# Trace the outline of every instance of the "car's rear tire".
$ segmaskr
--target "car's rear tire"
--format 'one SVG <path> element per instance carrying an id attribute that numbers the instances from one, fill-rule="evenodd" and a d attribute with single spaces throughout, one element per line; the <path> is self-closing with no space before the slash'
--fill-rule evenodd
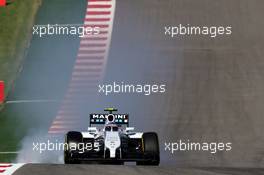
<path id="1" fill-rule="evenodd" d="M 83 138 L 81 133 L 76 131 L 69 131 L 65 136 L 65 144 L 67 144 L 69 148 L 69 142 L 74 143 L 78 144 L 78 143 L 82 142 Z M 67 164 L 75 164 L 79 163 L 79 161 L 72 158 L 71 159 L 71 154 L 68 148 L 67 150 L 67 147 L 65 147 L 64 152 L 64 163 Z"/>
<path id="2" fill-rule="evenodd" d="M 149 133 L 144 133 L 142 137 L 142 143 L 144 158 L 145 156 L 146 160 L 140 161 L 137 162 L 137 165 L 151 165 L 155 166 L 159 165 L 160 161 L 160 155 L 159 146 L 158 135 L 154 132 L 147 132 Z"/>

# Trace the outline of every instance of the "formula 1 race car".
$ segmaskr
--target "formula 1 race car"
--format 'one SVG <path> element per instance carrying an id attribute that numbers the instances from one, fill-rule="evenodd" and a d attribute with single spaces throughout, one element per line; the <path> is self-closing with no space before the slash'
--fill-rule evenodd
<path id="1" fill-rule="evenodd" d="M 128 114 L 113 114 L 117 109 L 112 108 L 108 108 L 104 110 L 110 112 L 107 114 L 90 114 L 90 126 L 88 127 L 88 131 L 84 132 L 70 131 L 65 135 L 65 141 L 64 158 L 65 164 L 71 164 L 83 162 L 92 163 L 119 164 L 124 164 L 124 162 L 136 162 L 137 165 L 159 165 L 160 161 L 159 143 L 157 134 L 154 132 L 133 132 L 134 128 L 129 126 L 129 118 Z M 103 125 L 99 130 L 97 127 L 92 127 L 93 124 L 98 126 Z"/>

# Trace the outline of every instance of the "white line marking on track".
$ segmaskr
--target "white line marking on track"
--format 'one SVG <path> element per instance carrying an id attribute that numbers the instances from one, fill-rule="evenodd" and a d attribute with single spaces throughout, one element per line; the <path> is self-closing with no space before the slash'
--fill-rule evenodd
<path id="1" fill-rule="evenodd" d="M 10 164 L 4 163 L 5 164 L 0 164 L 0 175 L 11 175 L 18 169 L 24 165 L 23 163 L 14 164 Z"/>
<path id="2" fill-rule="evenodd" d="M 0 152 L 0 154 L 19 154 L 21 152 L 14 152 L 10 151 L 6 151 L 4 152 Z M 0 165 L 1 165 L 1 164 L 0 163 Z"/>
<path id="3" fill-rule="evenodd" d="M 60 101 L 58 100 L 48 100 L 45 99 L 41 100 L 12 100 L 4 102 L 7 104 L 24 103 L 49 103 L 54 102 L 55 103 Z"/>

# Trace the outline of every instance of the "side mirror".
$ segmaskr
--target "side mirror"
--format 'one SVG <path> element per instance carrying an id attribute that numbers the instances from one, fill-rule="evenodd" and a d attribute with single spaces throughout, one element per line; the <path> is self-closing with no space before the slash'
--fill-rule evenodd
<path id="1" fill-rule="evenodd" d="M 134 131 L 135 128 L 133 127 L 127 127 L 126 130 L 126 132 Z"/>

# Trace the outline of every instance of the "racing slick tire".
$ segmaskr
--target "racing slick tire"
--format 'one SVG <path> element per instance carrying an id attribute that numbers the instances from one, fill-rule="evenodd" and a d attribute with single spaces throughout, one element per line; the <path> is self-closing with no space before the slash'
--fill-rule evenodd
<path id="1" fill-rule="evenodd" d="M 80 132 L 74 131 L 70 131 L 66 134 L 65 139 L 65 144 L 67 144 L 69 148 L 69 144 L 70 142 L 73 143 L 77 143 L 77 144 L 81 142 L 82 142 L 83 138 L 82 139 L 82 134 Z M 71 158 L 70 151 L 66 147 L 64 150 L 64 163 L 67 164 L 76 164 L 80 162 Z"/>
<path id="2" fill-rule="evenodd" d="M 149 133 L 144 133 L 142 137 L 142 141 L 143 153 L 146 160 L 141 161 L 137 161 L 137 165 L 150 165 L 155 166 L 159 165 L 160 161 L 160 155 L 159 146 L 158 135 L 154 132 L 147 132 Z"/>

